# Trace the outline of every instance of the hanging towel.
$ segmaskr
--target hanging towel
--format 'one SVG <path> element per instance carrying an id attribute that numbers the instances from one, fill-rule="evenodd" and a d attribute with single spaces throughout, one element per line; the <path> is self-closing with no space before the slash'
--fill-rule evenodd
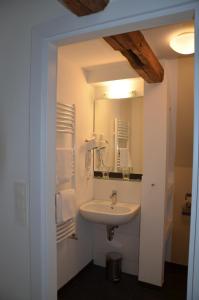
<path id="1" fill-rule="evenodd" d="M 128 167 L 128 148 L 119 148 L 120 158 L 120 166 L 121 168 L 126 167 Z"/>
<path id="2" fill-rule="evenodd" d="M 62 198 L 60 194 L 60 192 L 58 192 L 57 194 L 56 192 L 55 199 L 55 208 L 56 220 L 56 224 L 61 224 L 62 222 Z"/>
<path id="3" fill-rule="evenodd" d="M 57 148 L 56 151 L 56 185 L 58 185 L 66 183 L 70 181 L 73 174 L 73 149 L 71 148 Z"/>
<path id="4" fill-rule="evenodd" d="M 56 223 L 59 224 L 67 221 L 75 217 L 76 215 L 75 195 L 75 190 L 73 189 L 67 189 L 69 190 L 64 190 L 57 193 L 56 196 Z"/>

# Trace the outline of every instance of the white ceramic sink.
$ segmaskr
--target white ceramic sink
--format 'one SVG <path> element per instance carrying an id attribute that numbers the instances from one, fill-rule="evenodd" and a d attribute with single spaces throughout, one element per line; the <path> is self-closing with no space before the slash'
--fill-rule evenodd
<path id="1" fill-rule="evenodd" d="M 114 205 L 111 205 L 111 201 L 109 200 L 94 200 L 89 202 L 88 202 L 80 206 L 80 213 L 86 220 L 97 223 L 108 225 L 119 225 L 127 223 L 130 221 L 139 213 L 140 209 L 140 205 L 138 204 L 134 204 L 128 203 L 118 202 Z"/>

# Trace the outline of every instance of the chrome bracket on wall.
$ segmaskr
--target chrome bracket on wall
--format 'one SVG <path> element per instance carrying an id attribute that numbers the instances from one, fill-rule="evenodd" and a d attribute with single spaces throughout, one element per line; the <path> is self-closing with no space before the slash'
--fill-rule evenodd
<path id="1" fill-rule="evenodd" d="M 112 241 L 114 236 L 115 230 L 116 229 L 120 226 L 117 225 L 107 225 L 106 227 L 107 233 L 107 237 L 108 241 Z"/>

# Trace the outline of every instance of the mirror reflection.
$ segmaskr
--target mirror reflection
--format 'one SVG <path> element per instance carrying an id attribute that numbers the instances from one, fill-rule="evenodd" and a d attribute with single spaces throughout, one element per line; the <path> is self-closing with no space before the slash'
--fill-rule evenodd
<path id="1" fill-rule="evenodd" d="M 110 99 L 100 98 L 95 101 L 95 110 L 94 131 L 98 140 L 101 141 L 102 147 L 98 147 L 95 151 L 94 160 L 94 171 L 122 172 L 124 177 L 126 173 L 133 173 L 142 174 L 142 163 L 143 141 L 143 96 L 125 99 Z"/>

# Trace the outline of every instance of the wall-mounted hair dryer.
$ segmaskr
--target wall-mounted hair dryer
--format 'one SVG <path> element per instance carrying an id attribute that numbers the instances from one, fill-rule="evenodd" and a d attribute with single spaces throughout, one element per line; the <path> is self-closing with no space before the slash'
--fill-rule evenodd
<path id="1" fill-rule="evenodd" d="M 86 146 L 86 150 L 85 163 L 85 167 L 87 171 L 88 177 L 87 175 L 88 180 L 91 176 L 91 168 L 92 162 L 91 151 L 94 150 L 98 150 L 98 152 L 102 152 L 99 150 L 101 150 L 105 149 L 108 143 L 108 141 L 104 139 L 103 135 L 100 135 L 98 139 L 98 136 L 95 134 L 94 133 L 92 137 L 85 140 Z"/>
<path id="2" fill-rule="evenodd" d="M 97 148 L 97 139 L 96 135 L 94 135 L 90 138 L 85 140 L 87 149 L 89 151 L 93 150 Z"/>
<path id="3" fill-rule="evenodd" d="M 90 138 L 85 140 L 88 152 L 89 151 L 97 149 L 99 150 L 103 148 L 107 148 L 106 147 L 108 143 L 108 141 L 104 139 L 103 135 L 99 135 L 99 138 L 96 134 L 92 134 L 94 135 Z"/>

